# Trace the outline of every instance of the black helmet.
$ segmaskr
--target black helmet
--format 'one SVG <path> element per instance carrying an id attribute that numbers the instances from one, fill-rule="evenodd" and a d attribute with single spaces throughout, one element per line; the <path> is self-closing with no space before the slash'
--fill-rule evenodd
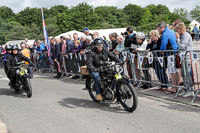
<path id="1" fill-rule="evenodd" d="M 6 50 L 11 50 L 12 47 L 11 44 L 7 44 L 5 47 Z"/>
<path id="2" fill-rule="evenodd" d="M 16 44 L 12 46 L 12 50 L 19 50 L 19 48 L 17 44 Z"/>
<path id="3" fill-rule="evenodd" d="M 93 42 L 94 46 L 98 45 L 99 44 L 104 44 L 102 40 L 98 38 L 96 38 Z"/>

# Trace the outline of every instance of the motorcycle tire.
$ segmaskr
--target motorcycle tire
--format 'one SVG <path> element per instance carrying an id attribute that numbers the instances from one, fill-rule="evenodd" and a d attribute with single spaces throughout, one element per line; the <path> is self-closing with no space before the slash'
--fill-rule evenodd
<path id="1" fill-rule="evenodd" d="M 26 78 L 25 81 L 25 92 L 27 93 L 27 97 L 30 98 L 32 97 L 32 88 L 31 83 L 29 78 Z"/>
<path id="2" fill-rule="evenodd" d="M 135 89 L 133 88 L 132 84 L 124 80 L 122 80 L 119 85 L 120 85 L 118 89 L 119 95 L 119 101 L 125 110 L 129 112 L 132 112 L 136 110 L 138 104 L 138 100 Z M 133 102 L 130 106 L 125 102 L 128 100 L 129 100 Z M 125 87 L 126 85 L 126 89 Z M 131 99 L 132 97 L 132 101 Z"/>
<path id="3" fill-rule="evenodd" d="M 101 102 L 97 100 L 95 94 L 96 96 L 96 91 L 94 87 L 94 83 L 93 79 L 89 78 L 87 78 L 86 81 L 86 87 L 89 93 L 89 94 L 93 101 L 98 103 Z"/>

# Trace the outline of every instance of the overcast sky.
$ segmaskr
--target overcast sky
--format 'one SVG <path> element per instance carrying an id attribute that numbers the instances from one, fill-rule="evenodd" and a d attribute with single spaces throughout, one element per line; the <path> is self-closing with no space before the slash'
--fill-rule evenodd
<path id="1" fill-rule="evenodd" d="M 50 7 L 56 5 L 65 5 L 69 7 L 74 6 L 82 2 L 85 2 L 95 7 L 100 6 L 115 6 L 119 8 L 123 8 L 125 6 L 130 3 L 132 4 L 136 4 L 141 6 L 144 7 L 150 4 L 156 4 L 154 5 L 161 4 L 165 5 L 171 10 L 169 11 L 173 11 L 175 7 L 176 8 L 185 8 L 189 11 L 191 11 L 196 5 L 200 5 L 200 0 L 0 0 L 0 6 L 7 6 L 11 8 L 14 12 L 18 12 L 22 10 L 27 7 L 32 7 L 30 8 L 37 7 Z"/>

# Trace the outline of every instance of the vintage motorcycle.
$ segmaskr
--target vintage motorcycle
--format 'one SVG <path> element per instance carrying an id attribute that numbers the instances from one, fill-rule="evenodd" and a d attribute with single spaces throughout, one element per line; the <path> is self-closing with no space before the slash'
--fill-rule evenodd
<path id="1" fill-rule="evenodd" d="M 23 92 L 21 93 L 25 92 L 26 93 L 28 98 L 32 97 L 32 88 L 30 80 L 31 76 L 29 72 L 28 74 L 28 64 L 25 64 L 25 62 L 20 62 L 16 64 L 18 65 L 14 67 L 15 71 L 16 71 L 16 75 L 15 75 L 16 77 L 15 86 L 14 88 L 16 92 Z"/>
<path id="2" fill-rule="evenodd" d="M 102 90 L 103 103 L 104 102 L 119 103 L 123 106 L 126 111 L 131 112 L 135 111 L 137 107 L 138 103 L 136 92 L 131 83 L 129 78 L 123 74 L 123 67 L 122 67 L 124 63 L 107 62 L 102 66 L 103 70 L 100 74 L 101 79 L 100 80 L 100 87 Z M 96 102 L 101 102 L 96 99 L 96 90 L 94 86 L 94 82 L 92 77 L 91 77 L 87 71 L 87 69 L 85 65 L 83 68 L 82 66 L 81 73 L 84 80 L 85 78 L 85 84 L 91 98 Z"/>

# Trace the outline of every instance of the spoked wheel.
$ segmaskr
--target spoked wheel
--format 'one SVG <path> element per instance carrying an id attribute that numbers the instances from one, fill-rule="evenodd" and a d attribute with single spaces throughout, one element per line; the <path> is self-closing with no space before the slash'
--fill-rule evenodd
<path id="1" fill-rule="evenodd" d="M 136 94 L 135 90 L 134 90 L 132 85 L 126 81 L 122 81 L 120 84 L 119 91 L 119 101 L 126 111 L 131 112 L 135 111 L 137 107 L 138 103 L 137 95 Z"/>
<path id="2" fill-rule="evenodd" d="M 86 78 L 86 87 L 88 90 L 89 94 L 93 101 L 98 102 L 99 102 L 96 98 L 96 90 L 94 86 L 94 80 L 91 78 Z"/>
<path id="3" fill-rule="evenodd" d="M 32 97 L 32 88 L 31 83 L 29 78 L 26 78 L 25 81 L 25 91 L 27 94 L 28 99 L 29 98 Z"/>

